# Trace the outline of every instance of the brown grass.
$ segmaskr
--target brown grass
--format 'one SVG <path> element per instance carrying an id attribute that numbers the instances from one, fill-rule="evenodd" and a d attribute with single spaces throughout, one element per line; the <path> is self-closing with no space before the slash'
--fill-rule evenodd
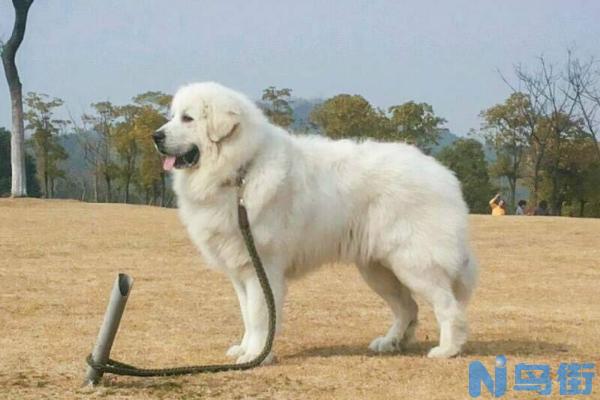
<path id="1" fill-rule="evenodd" d="M 555 371 L 561 361 L 600 361 L 600 220 L 557 218 L 472 216 L 473 244 L 482 266 L 479 286 L 470 308 L 472 335 L 464 356 L 448 360 L 431 360 L 424 356 L 439 336 L 430 307 L 421 304 L 421 321 L 417 336 L 420 343 L 406 354 L 379 356 L 366 351 L 371 339 L 387 330 L 390 316 L 382 301 L 368 289 L 351 266 L 332 266 L 291 284 L 283 332 L 276 343 L 277 364 L 249 371 L 180 377 L 144 379 L 112 376 L 99 389 L 80 389 L 85 369 L 84 359 L 93 345 L 116 272 L 129 272 L 136 280 L 113 351 L 113 357 L 141 366 L 162 366 L 225 361 L 224 351 L 240 336 L 241 327 L 235 295 L 225 276 L 204 269 L 173 210 L 139 206 L 91 204 L 69 201 L 0 200 L 0 398 L 121 398 L 125 399 L 260 398 L 333 398 L 466 399 L 468 363 L 477 358 L 492 366 L 495 354 L 507 354 L 510 375 L 515 362 L 548 362 Z M 509 392 L 504 398 L 535 398 L 519 392 Z M 595 398 L 600 398 L 600 380 L 596 379 Z M 559 396 L 556 384 L 552 394 Z"/>

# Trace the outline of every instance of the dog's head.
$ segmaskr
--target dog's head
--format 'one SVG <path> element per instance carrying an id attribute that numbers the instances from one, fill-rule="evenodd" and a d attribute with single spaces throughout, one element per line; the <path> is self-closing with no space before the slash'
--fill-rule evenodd
<path id="1" fill-rule="evenodd" d="M 168 170 L 176 169 L 185 170 L 192 170 L 209 166 L 216 166 L 219 158 L 230 159 L 243 158 L 241 153 L 247 149 L 249 141 L 253 139 L 246 137 L 241 133 L 250 131 L 249 126 L 253 124 L 256 117 L 256 106 L 241 94 L 215 83 L 209 82 L 188 85 L 180 89 L 174 96 L 171 108 L 171 119 L 153 134 L 153 138 L 156 148 L 164 156 L 163 169 Z"/>

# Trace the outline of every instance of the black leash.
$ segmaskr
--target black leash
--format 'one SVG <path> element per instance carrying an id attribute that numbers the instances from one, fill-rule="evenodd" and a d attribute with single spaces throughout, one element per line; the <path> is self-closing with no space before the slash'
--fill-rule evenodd
<path id="1" fill-rule="evenodd" d="M 196 365 L 170 368 L 140 368 L 108 358 L 107 363 L 100 363 L 93 360 L 92 353 L 86 359 L 89 366 L 103 373 L 109 373 L 119 375 L 142 377 L 171 376 L 204 373 L 213 373 L 234 370 L 246 370 L 259 366 L 267 357 L 271 351 L 275 333 L 276 315 L 273 293 L 268 281 L 267 276 L 255 246 L 254 239 L 250 227 L 247 211 L 244 204 L 242 193 L 245 182 L 245 170 L 241 170 L 236 181 L 238 204 L 238 223 L 248 252 L 260 283 L 268 307 L 269 327 L 267 338 L 262 351 L 255 359 L 241 364 Z"/>

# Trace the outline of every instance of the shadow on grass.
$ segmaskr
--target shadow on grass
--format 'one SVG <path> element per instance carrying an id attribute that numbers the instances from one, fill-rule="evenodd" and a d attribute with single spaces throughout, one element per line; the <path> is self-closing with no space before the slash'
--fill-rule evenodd
<path id="1" fill-rule="evenodd" d="M 100 384 L 96 387 L 109 392 L 108 394 L 113 394 L 117 393 L 116 391 L 123 389 L 133 389 L 155 391 L 159 392 L 163 391 L 168 392 L 179 391 L 183 389 L 184 383 L 180 381 L 174 381 L 171 377 L 167 380 L 163 377 L 141 378 L 137 378 L 126 376 L 120 376 L 118 377 L 110 374 L 103 377 Z M 88 389 L 87 387 L 82 390 Z"/>
<path id="2" fill-rule="evenodd" d="M 505 340 L 489 340 L 491 341 L 479 340 L 469 341 L 465 346 L 461 355 L 468 356 L 495 356 L 500 354 L 518 356 L 552 355 L 568 353 L 570 348 L 565 344 L 519 339 L 509 339 Z M 397 353 L 384 353 L 380 354 L 368 350 L 367 344 L 361 345 L 339 345 L 309 348 L 284 357 L 283 358 L 289 359 L 319 357 L 356 356 L 373 356 L 380 357 L 404 355 L 413 356 L 426 356 L 429 350 L 433 347 L 437 345 L 437 342 L 429 341 L 423 341 L 414 344 L 405 350 Z"/>

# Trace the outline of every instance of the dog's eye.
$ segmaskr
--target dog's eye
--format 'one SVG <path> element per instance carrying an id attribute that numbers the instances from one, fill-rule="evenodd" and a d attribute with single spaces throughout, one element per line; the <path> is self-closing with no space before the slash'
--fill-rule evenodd
<path id="1" fill-rule="evenodd" d="M 182 115 L 181 120 L 184 122 L 192 122 L 193 120 L 193 118 L 188 115 L 184 115 L 186 114 Z"/>

